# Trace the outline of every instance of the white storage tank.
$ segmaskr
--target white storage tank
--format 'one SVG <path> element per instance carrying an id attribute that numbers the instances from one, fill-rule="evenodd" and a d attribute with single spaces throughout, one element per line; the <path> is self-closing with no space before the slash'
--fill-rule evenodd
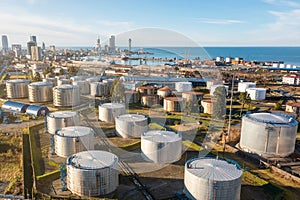
<path id="1" fill-rule="evenodd" d="M 181 158 L 182 148 L 182 139 L 181 135 L 170 131 L 166 131 L 154 130 L 153 131 L 149 131 L 142 134 L 141 139 L 141 146 L 142 154 L 145 159 L 145 160 L 149 160 L 155 163 L 172 163 L 177 161 Z"/>
<path id="2" fill-rule="evenodd" d="M 105 96 L 109 94 L 108 88 L 106 83 L 98 82 L 93 82 L 89 85 L 91 86 L 90 89 L 91 89 L 90 92 L 91 96 Z"/>
<path id="3" fill-rule="evenodd" d="M 154 105 L 160 104 L 159 103 L 159 96 L 157 95 L 144 95 L 146 96 L 142 96 L 141 100 L 141 104 L 142 106 L 151 107 Z"/>
<path id="4" fill-rule="evenodd" d="M 134 114 L 123 114 L 125 115 L 120 115 L 115 118 L 116 124 L 116 128 L 117 134 L 124 138 L 140 138 L 142 133 L 146 132 L 148 129 L 148 119 L 144 115 Z"/>
<path id="5" fill-rule="evenodd" d="M 221 80 L 207 80 L 206 83 L 206 88 L 210 90 L 211 88 L 211 86 L 216 85 L 222 85 L 223 84 Z"/>
<path id="6" fill-rule="evenodd" d="M 30 82 L 29 80 L 21 79 L 11 79 L 13 80 L 8 80 L 6 83 L 7 98 L 27 98 L 28 96 L 28 86 Z"/>
<path id="7" fill-rule="evenodd" d="M 51 134 L 55 134 L 56 131 L 60 130 L 65 127 L 78 125 L 79 123 L 79 117 L 77 112 L 69 111 L 61 111 L 57 112 L 52 112 L 47 115 L 47 131 Z"/>
<path id="8" fill-rule="evenodd" d="M 282 62 L 279 66 L 279 68 L 286 68 L 286 65 L 283 63 Z"/>
<path id="9" fill-rule="evenodd" d="M 239 82 L 238 85 L 238 92 L 247 92 L 245 91 L 249 88 L 255 88 L 256 87 L 256 83 L 252 82 Z"/>
<path id="10" fill-rule="evenodd" d="M 58 79 L 57 82 L 57 86 L 59 86 L 67 84 L 71 84 L 72 83 L 70 79 Z"/>
<path id="11" fill-rule="evenodd" d="M 120 115 L 125 114 L 125 106 L 124 104 L 116 103 L 104 103 L 106 104 L 99 105 L 99 120 L 107 122 L 114 123 L 115 121 L 115 117 L 119 116 Z"/>
<path id="12" fill-rule="evenodd" d="M 51 82 L 33 82 L 35 83 L 30 83 L 28 86 L 29 98 L 29 102 L 45 102 L 52 101 L 53 99 L 53 92 L 52 87 L 53 89 L 53 83 Z"/>
<path id="13" fill-rule="evenodd" d="M 106 79 L 101 81 L 107 85 L 108 92 L 109 94 L 114 81 L 114 79 Z"/>
<path id="14" fill-rule="evenodd" d="M 138 103 L 139 99 L 139 93 L 135 91 L 126 91 L 124 92 L 125 96 L 125 102 L 128 104 Z"/>
<path id="15" fill-rule="evenodd" d="M 214 105 L 216 101 L 215 99 L 205 99 L 201 101 L 201 104 L 203 108 L 203 113 L 212 114 L 213 114 Z"/>
<path id="16" fill-rule="evenodd" d="M 62 157 L 67 157 L 71 155 L 82 151 L 89 150 L 93 150 L 94 148 L 94 134 L 95 134 L 92 128 L 81 126 L 68 126 L 70 127 L 65 127 L 55 133 L 54 138 L 55 153 L 59 156 Z"/>
<path id="17" fill-rule="evenodd" d="M 272 68 L 278 68 L 279 67 L 279 63 L 273 63 L 272 66 Z"/>
<path id="18" fill-rule="evenodd" d="M 266 89 L 264 88 L 250 88 L 246 90 L 249 95 L 252 101 L 253 100 L 265 100 L 266 96 Z"/>
<path id="19" fill-rule="evenodd" d="M 184 182 L 184 192 L 189 199 L 210 200 L 212 199 L 217 200 L 239 200 L 240 198 L 241 187 L 242 177 L 242 171 L 238 165 L 231 164 L 224 160 L 212 158 L 201 158 L 199 157 L 188 160 L 185 165 Z"/>
<path id="20" fill-rule="evenodd" d="M 213 95 L 216 89 L 216 88 L 221 87 L 225 87 L 226 93 L 226 97 L 228 94 L 228 92 L 229 86 L 221 85 L 212 85 L 210 89 L 210 95 L 213 96 L 215 95 Z"/>
<path id="21" fill-rule="evenodd" d="M 242 119 L 241 137 L 239 146 L 243 150 L 250 153 L 254 153 L 266 157 L 286 157 L 294 152 L 298 123 L 293 117 L 280 114 L 268 113 L 254 113 L 245 115 Z"/>
<path id="22" fill-rule="evenodd" d="M 192 83 L 190 82 L 176 82 L 175 85 L 175 90 L 178 92 L 184 92 L 191 91 L 192 89 Z"/>
<path id="23" fill-rule="evenodd" d="M 90 85 L 87 81 L 83 81 L 84 80 L 80 81 L 73 81 L 72 84 L 75 85 L 79 86 L 80 92 L 80 94 L 85 95 L 90 94 Z"/>
<path id="24" fill-rule="evenodd" d="M 183 103 L 183 99 L 182 98 L 174 97 L 168 97 L 164 99 L 164 110 L 168 112 L 181 112 L 183 108 L 182 103 Z"/>
<path id="25" fill-rule="evenodd" d="M 101 196 L 109 194 L 115 191 L 119 185 L 118 172 L 118 157 L 110 152 L 92 150 L 94 151 L 85 151 L 69 156 L 67 162 L 67 186 L 70 191 L 75 194 L 80 196 L 91 197 Z"/>
<path id="26" fill-rule="evenodd" d="M 57 86 L 53 88 L 53 105 L 59 107 L 64 107 L 75 106 L 80 104 L 80 96 L 79 87 L 74 85 L 60 85 L 62 86 Z"/>

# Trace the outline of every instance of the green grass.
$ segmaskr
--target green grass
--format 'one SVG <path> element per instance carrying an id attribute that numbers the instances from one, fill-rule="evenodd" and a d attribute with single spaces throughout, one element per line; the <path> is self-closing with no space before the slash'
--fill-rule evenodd
<path id="1" fill-rule="evenodd" d="M 246 185 L 258 186 L 262 186 L 268 184 L 268 182 L 262 179 L 251 173 L 246 171 L 247 172 L 243 172 L 242 179 L 243 182 L 246 183 L 248 184 Z"/>
<path id="2" fill-rule="evenodd" d="M 154 130 L 164 130 L 166 129 L 162 126 L 156 123 L 153 122 L 149 124 L 149 129 Z"/>
<path id="3" fill-rule="evenodd" d="M 198 151 L 202 150 L 202 147 L 188 140 L 183 140 L 182 143 L 183 145 L 196 151 Z"/>
<path id="4" fill-rule="evenodd" d="M 38 181 L 46 181 L 58 179 L 60 176 L 60 170 L 56 170 L 42 175 L 40 175 L 36 177 Z"/>
<path id="5" fill-rule="evenodd" d="M 128 151 L 138 148 L 140 146 L 141 142 L 140 140 L 133 142 L 126 145 L 119 147 L 121 148 Z"/>

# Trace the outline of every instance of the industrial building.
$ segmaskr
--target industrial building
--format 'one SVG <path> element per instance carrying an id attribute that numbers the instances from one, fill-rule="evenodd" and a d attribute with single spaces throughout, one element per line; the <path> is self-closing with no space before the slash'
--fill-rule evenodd
<path id="1" fill-rule="evenodd" d="M 106 122 L 113 123 L 115 122 L 115 119 L 117 116 L 125 114 L 126 110 L 125 111 L 125 106 L 124 104 L 116 103 L 104 103 L 106 104 L 99 105 L 99 120 Z"/>
<path id="2" fill-rule="evenodd" d="M 94 148 L 94 137 L 95 133 L 92 128 L 81 126 L 68 126 L 70 127 L 65 127 L 55 132 L 54 139 L 55 152 L 58 156 L 63 157 L 67 157 L 71 155 L 82 151 L 89 150 L 93 150 Z"/>
<path id="3" fill-rule="evenodd" d="M 116 131 L 118 135 L 124 138 L 140 138 L 142 134 L 148 130 L 148 119 L 144 115 L 136 114 L 123 114 L 125 115 L 120 115 L 115 118 L 116 122 Z"/>
<path id="4" fill-rule="evenodd" d="M 242 177 L 242 171 L 238 165 L 229 163 L 224 160 L 213 158 L 206 158 L 196 157 L 198 158 L 193 158 L 187 161 L 185 165 L 184 180 L 184 192 L 189 199 L 196 200 L 208 200 L 212 199 L 217 200 L 239 200 L 240 198 L 241 187 Z"/>
<path id="5" fill-rule="evenodd" d="M 170 131 L 166 131 L 154 130 L 153 131 L 149 131 L 142 134 L 141 139 L 141 144 L 142 156 L 146 159 L 144 160 L 150 161 L 156 163 L 172 163 L 177 161 L 181 158 L 182 150 L 182 139 L 181 135 Z"/>
<path id="6" fill-rule="evenodd" d="M 26 113 L 24 114 L 30 115 L 36 117 L 43 116 L 47 116 L 49 112 L 49 110 L 46 106 L 30 105 L 29 105 L 26 110 Z"/>
<path id="7" fill-rule="evenodd" d="M 181 112 L 183 108 L 182 103 L 183 103 L 183 99 L 178 97 L 168 97 L 164 99 L 164 110 L 168 112 Z"/>
<path id="8" fill-rule="evenodd" d="M 241 135 L 239 146 L 242 150 L 250 153 L 254 153 L 266 157 L 284 157 L 288 156 L 294 152 L 298 123 L 293 117 L 284 115 L 277 113 L 254 113 L 252 114 L 247 114 L 242 118 L 242 122 Z"/>
<path id="9" fill-rule="evenodd" d="M 256 83 L 252 82 L 239 82 L 238 85 L 238 92 L 247 92 L 245 91 L 249 88 L 255 88 L 256 87 Z"/>
<path id="10" fill-rule="evenodd" d="M 246 91 L 249 95 L 252 101 L 253 100 L 265 100 L 266 98 L 266 89 L 264 88 L 248 88 Z"/>
<path id="11" fill-rule="evenodd" d="M 119 184 L 118 173 L 118 157 L 110 152 L 102 151 L 95 151 L 85 151 L 69 156 L 67 160 L 67 187 L 71 192 L 80 196 L 90 197 L 101 196 L 111 193 L 116 190 Z"/>
<path id="12" fill-rule="evenodd" d="M 2 110 L 8 110 L 14 112 L 25 113 L 27 108 L 28 108 L 29 104 L 28 104 L 17 102 L 12 101 L 8 100 L 9 101 L 5 101 L 2 106 Z"/>

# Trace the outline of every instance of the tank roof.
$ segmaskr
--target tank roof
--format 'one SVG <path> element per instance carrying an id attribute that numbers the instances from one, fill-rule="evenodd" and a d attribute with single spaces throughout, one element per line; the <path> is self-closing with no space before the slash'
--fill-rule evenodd
<path id="1" fill-rule="evenodd" d="M 119 120 L 130 122 L 142 121 L 146 119 L 147 118 L 143 115 L 135 114 L 124 114 L 117 117 Z"/>
<path id="2" fill-rule="evenodd" d="M 57 86 L 52 89 L 72 89 L 79 88 L 79 86 L 77 85 L 63 84 L 64 85 Z"/>
<path id="3" fill-rule="evenodd" d="M 186 167 L 189 172 L 198 177 L 204 179 L 218 181 L 228 181 L 237 179 L 241 177 L 242 175 L 242 170 L 239 169 L 236 165 L 228 163 L 227 161 L 213 158 L 196 158 L 190 160 L 186 163 Z"/>
<path id="4" fill-rule="evenodd" d="M 30 83 L 29 86 L 51 86 L 54 84 L 51 82 L 32 82 L 34 83 Z"/>
<path id="5" fill-rule="evenodd" d="M 99 106 L 101 107 L 110 109 L 117 108 L 125 108 L 125 105 L 124 104 L 116 103 L 105 103 Z"/>
<path id="6" fill-rule="evenodd" d="M 203 94 L 205 93 L 201 92 L 188 91 L 186 92 L 182 92 L 182 94 L 186 94 L 197 95 L 205 95 Z"/>
<path id="7" fill-rule="evenodd" d="M 253 90 L 262 91 L 266 91 L 266 89 L 264 88 L 249 88 L 246 90 Z"/>
<path id="8" fill-rule="evenodd" d="M 53 112 L 49 113 L 49 115 L 47 116 L 54 118 L 68 118 L 73 117 L 77 115 L 77 112 L 65 111 L 60 111 L 58 112 Z"/>
<path id="9" fill-rule="evenodd" d="M 142 134 L 142 139 L 151 141 L 156 142 L 165 143 L 170 142 L 174 142 L 182 139 L 180 135 L 175 133 L 175 132 L 170 131 L 152 130 L 153 131 L 148 131 Z"/>
<path id="10" fill-rule="evenodd" d="M 159 91 L 171 91 L 171 89 L 167 86 L 164 87 L 159 89 L 157 90 Z"/>
<path id="11" fill-rule="evenodd" d="M 177 102 L 181 101 L 184 99 L 177 97 L 168 97 L 166 98 L 165 99 L 165 100 Z"/>
<path id="12" fill-rule="evenodd" d="M 274 125 L 279 124 L 277 125 L 286 124 L 294 124 L 296 121 L 293 117 L 280 114 L 276 113 L 277 114 L 271 113 L 254 113 L 244 116 L 252 120 L 264 123 L 269 123 Z"/>
<path id="13" fill-rule="evenodd" d="M 89 127 L 79 126 L 68 126 L 70 127 L 65 127 L 55 133 L 57 134 L 55 135 L 59 135 L 65 137 L 79 137 L 91 134 L 92 133 L 94 133 L 93 129 Z"/>
<path id="14" fill-rule="evenodd" d="M 103 151 L 92 150 L 90 151 L 85 151 L 77 153 L 69 157 L 68 160 L 67 164 L 78 168 L 85 169 L 91 169 L 89 170 L 98 169 L 103 169 L 103 168 L 115 166 L 118 162 L 118 157 L 115 155 L 109 152 Z"/>
<path id="15" fill-rule="evenodd" d="M 30 81 L 31 80 L 23 79 L 10 79 L 12 80 L 7 80 L 7 83 L 29 83 Z"/>

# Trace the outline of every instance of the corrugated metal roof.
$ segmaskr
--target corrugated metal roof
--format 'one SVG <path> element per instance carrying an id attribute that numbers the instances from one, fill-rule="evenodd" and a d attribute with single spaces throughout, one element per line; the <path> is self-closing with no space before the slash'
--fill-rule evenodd
<path id="1" fill-rule="evenodd" d="M 45 116 L 49 113 L 49 109 L 47 107 L 43 106 L 34 105 L 30 105 L 30 107 L 29 105 L 26 111 L 26 114 L 30 115 L 39 116 L 45 115 Z"/>
<path id="2" fill-rule="evenodd" d="M 118 162 L 118 157 L 115 155 L 109 152 L 92 150 L 93 151 L 84 151 L 73 155 L 68 158 L 68 162 L 67 164 L 78 168 L 87 169 L 100 169 L 108 167 L 116 166 Z"/>
<path id="3" fill-rule="evenodd" d="M 228 181 L 237 179 L 241 177 L 242 175 L 242 170 L 238 169 L 238 167 L 234 165 L 227 162 L 227 161 L 210 158 L 198 158 L 187 162 L 186 166 L 188 171 L 198 177 L 204 179 L 218 181 Z"/>
<path id="4" fill-rule="evenodd" d="M 25 113 L 26 109 L 29 105 L 30 104 L 27 104 L 19 102 L 10 101 L 6 101 L 2 106 L 2 109 L 5 110 L 9 110 L 17 112 Z"/>

